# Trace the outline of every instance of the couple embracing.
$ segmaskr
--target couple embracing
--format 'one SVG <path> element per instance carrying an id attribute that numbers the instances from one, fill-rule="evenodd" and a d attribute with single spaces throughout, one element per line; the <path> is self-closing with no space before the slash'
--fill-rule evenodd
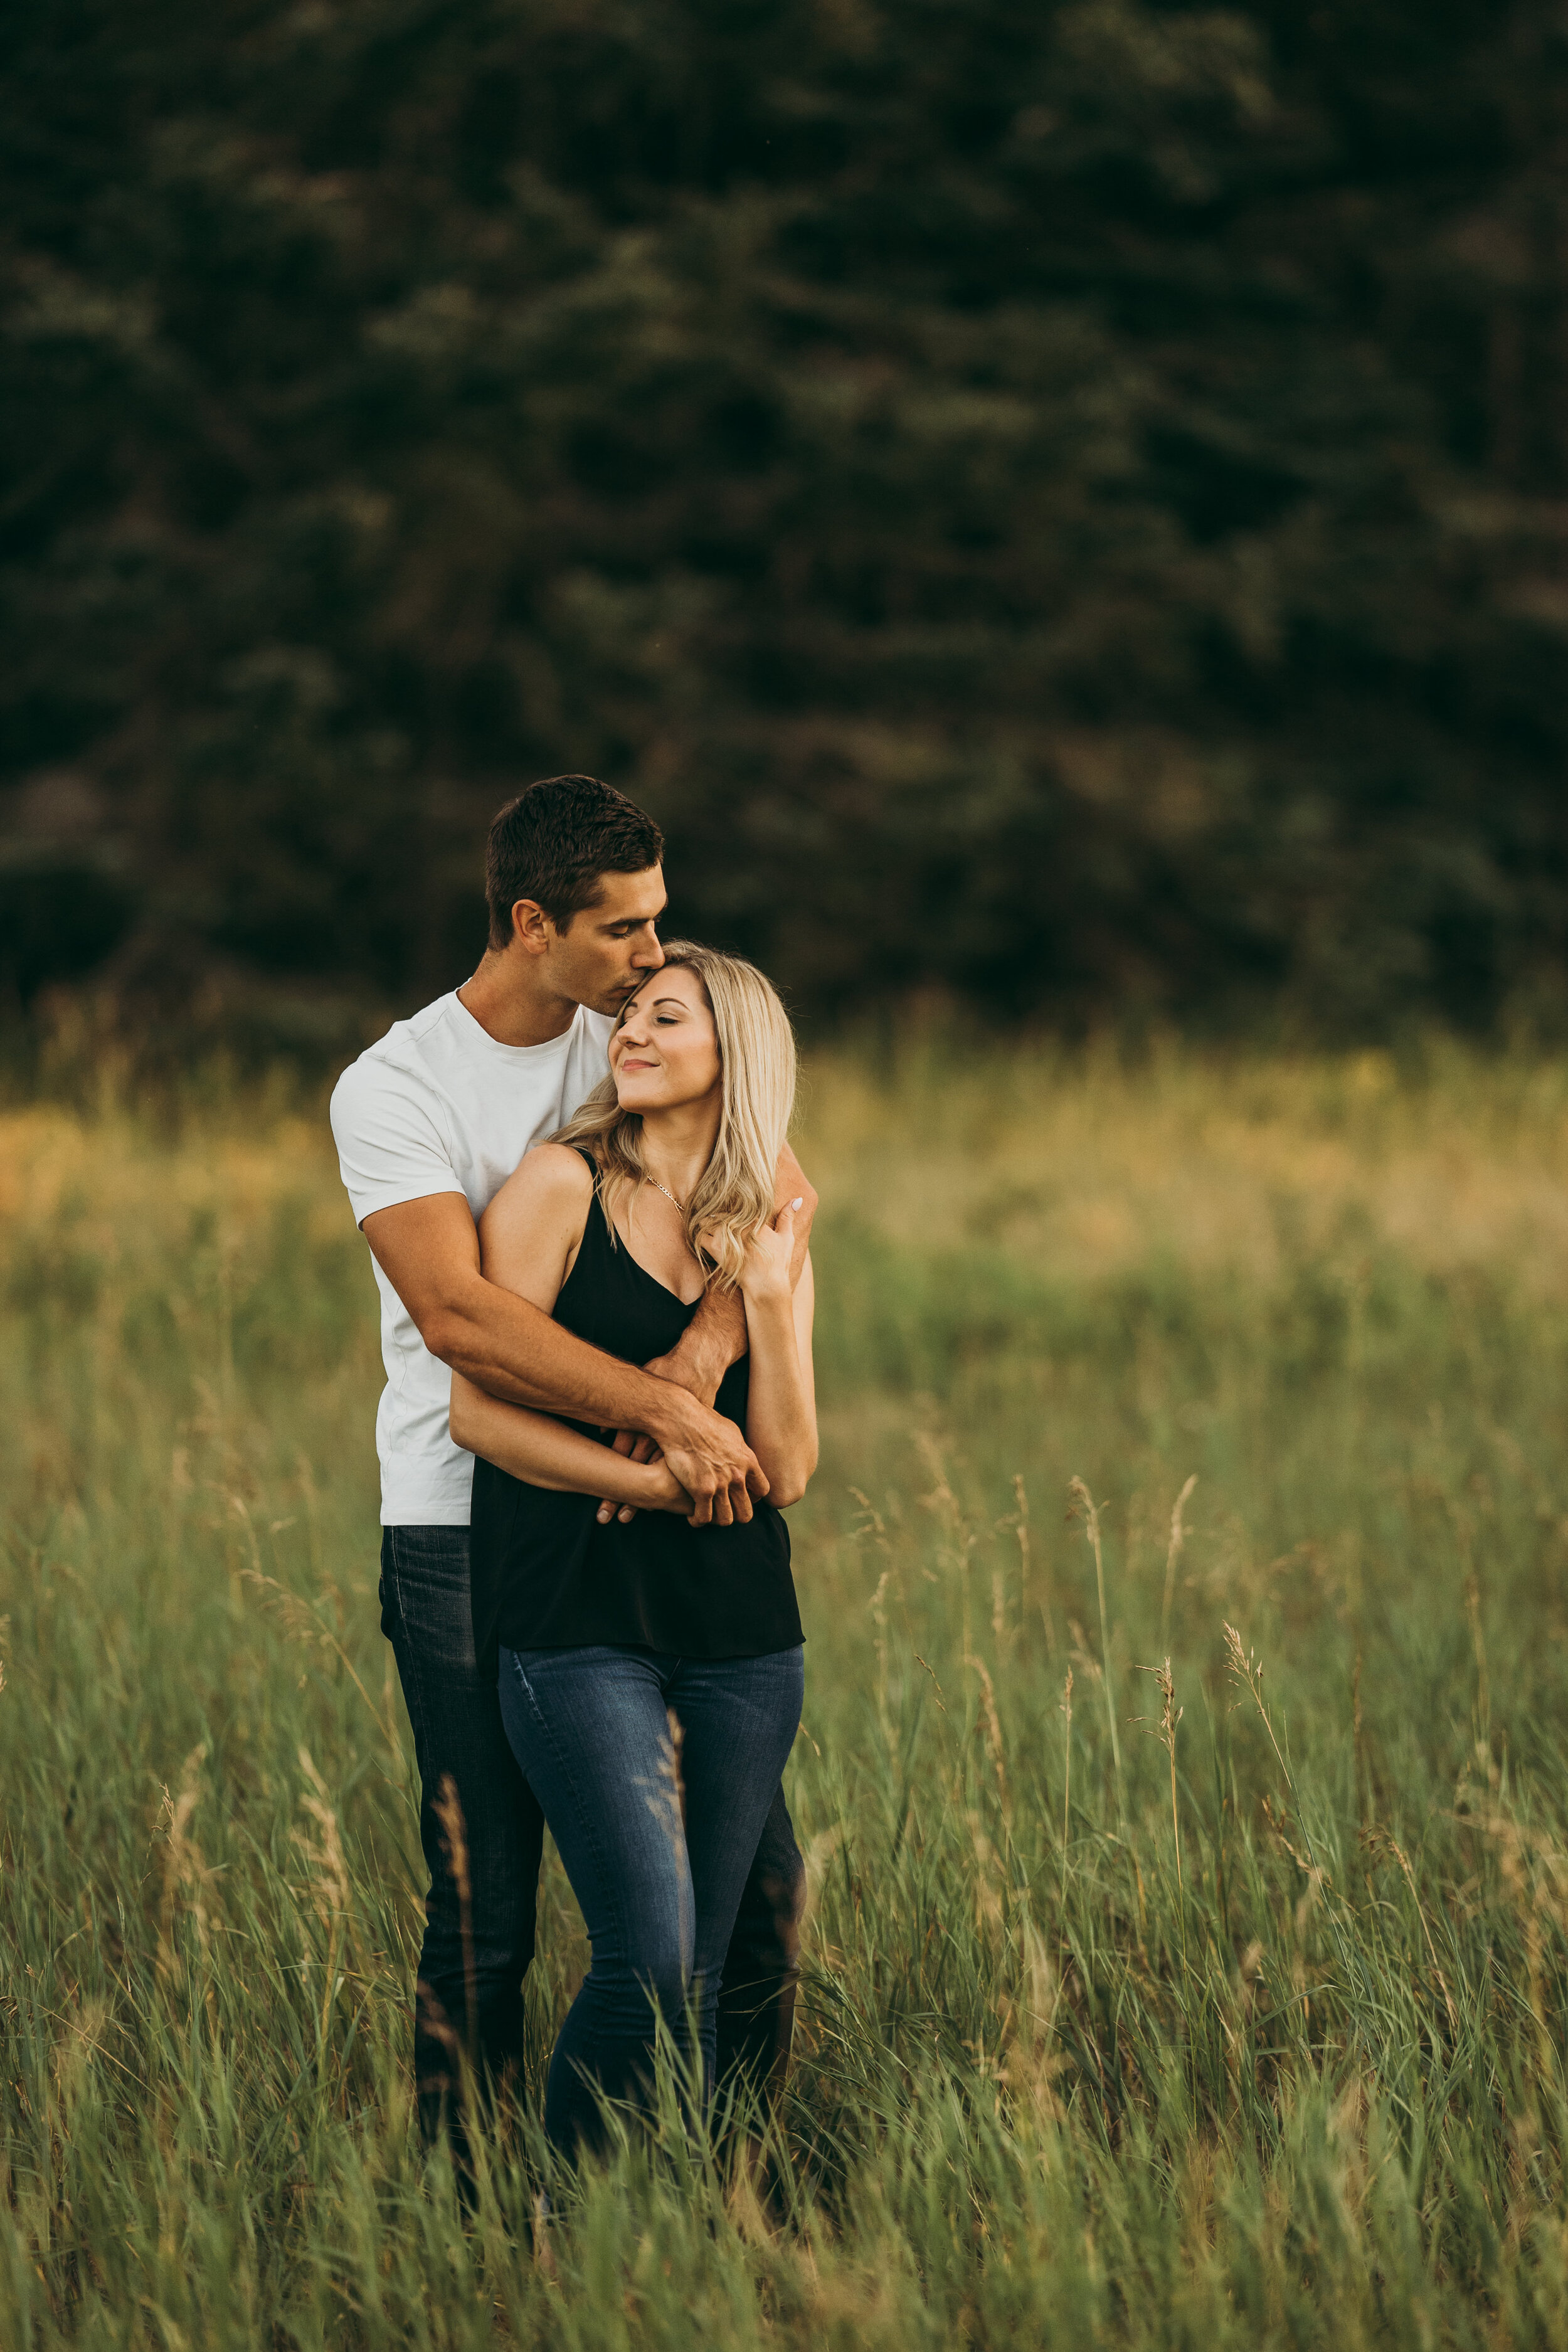
<path id="1" fill-rule="evenodd" d="M 377 1418 L 383 1519 L 380 1601 L 415 1735 L 429 1890 L 414 2023 L 421 2125 L 463 2142 L 458 2075 L 465 2050 L 492 2084 L 520 2071 L 543 1828 L 548 1822 L 588 1928 L 592 1961 L 549 2065 L 545 2128 L 566 2153 L 598 2144 L 602 2095 L 636 2105 L 647 2096 L 658 2015 L 681 2046 L 694 2017 L 703 2084 L 775 2085 L 789 2043 L 804 1873 L 780 1783 L 803 1700 L 803 1643 L 782 1509 L 801 1496 L 816 1461 L 808 1234 L 815 1198 L 786 1142 L 796 1070 L 790 1024 L 768 981 L 741 960 L 656 936 L 665 902 L 661 834 L 643 811 L 595 779 L 568 775 L 535 784 L 497 814 L 486 846 L 489 946 L 473 979 L 391 1031 L 342 1074 L 331 1108 L 343 1179 L 375 1264 L 386 1383 Z"/>

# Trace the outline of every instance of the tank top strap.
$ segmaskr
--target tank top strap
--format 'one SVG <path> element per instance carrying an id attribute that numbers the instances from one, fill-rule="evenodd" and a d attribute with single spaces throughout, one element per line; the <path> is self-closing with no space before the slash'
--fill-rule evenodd
<path id="1" fill-rule="evenodd" d="M 571 1147 L 584 1161 L 592 1181 L 592 1190 L 589 1220 L 590 1224 L 595 1213 L 602 1216 L 603 1211 L 598 1166 L 595 1152 L 592 1148 L 580 1144 Z"/>

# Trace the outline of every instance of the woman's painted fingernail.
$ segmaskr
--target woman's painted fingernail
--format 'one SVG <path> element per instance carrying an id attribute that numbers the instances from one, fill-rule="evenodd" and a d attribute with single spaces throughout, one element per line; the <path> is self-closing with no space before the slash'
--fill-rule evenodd
<path id="1" fill-rule="evenodd" d="M 794 1200 L 790 1204 L 792 1211 L 797 1211 L 804 1205 L 804 1195 Z"/>

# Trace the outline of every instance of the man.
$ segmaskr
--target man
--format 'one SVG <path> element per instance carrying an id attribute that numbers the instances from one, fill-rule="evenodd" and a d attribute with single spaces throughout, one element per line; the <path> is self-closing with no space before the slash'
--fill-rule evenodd
<path id="1" fill-rule="evenodd" d="M 723 1372 L 746 1349 L 739 1297 L 706 1299 L 674 1352 L 643 1370 L 600 1353 L 481 1275 L 476 1221 L 527 1150 L 565 1121 L 606 1073 L 606 1044 L 624 1000 L 664 961 L 655 929 L 665 904 L 659 829 L 626 798 L 591 777 L 563 776 L 535 784 L 497 814 L 486 845 L 489 944 L 474 977 L 370 1046 L 338 1081 L 330 1110 L 343 1180 L 375 1263 L 386 1381 L 376 1421 L 382 1478 L 381 1607 L 410 1716 L 421 1782 L 421 1842 L 431 1875 L 416 2007 L 415 2053 L 422 2129 L 462 2136 L 457 2091 L 464 2050 L 491 2080 L 521 2066 L 522 1978 L 532 1954 L 543 1820 L 505 1740 L 496 1692 L 477 1673 L 470 1620 L 468 1546 L 472 1458 L 452 1444 L 447 1419 L 452 1369 L 498 1396 L 618 1430 L 617 1444 L 658 1448 L 692 1499 L 695 1522 L 747 1520 L 767 1481 L 737 1428 L 710 1409 Z M 789 2042 L 803 1870 L 781 1788 L 766 1826 L 726 1963 L 720 2023 L 720 2072 L 746 2065 L 759 2083 L 775 2080 Z M 805 1199 L 795 1223 L 799 1273 L 816 1197 L 786 1151 L 778 1197 Z"/>

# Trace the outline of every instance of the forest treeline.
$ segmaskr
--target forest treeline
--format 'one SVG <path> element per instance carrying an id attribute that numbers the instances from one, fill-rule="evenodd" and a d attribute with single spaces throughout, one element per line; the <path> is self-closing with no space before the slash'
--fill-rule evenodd
<path id="1" fill-rule="evenodd" d="M 1280 0 L 1200 7 L 1106 0 L 62 0 L 13 23 L 1 87 L 0 984 L 15 1002 L 95 971 L 150 1016 L 295 991 L 416 1001 L 465 973 L 482 937 L 478 850 L 489 810 L 530 777 L 571 767 L 620 782 L 666 825 L 680 924 L 760 955 L 810 1015 L 939 983 L 1002 1014 L 1225 1016 L 1267 1002 L 1342 1032 L 1422 1014 L 1479 1022 L 1568 989 L 1568 25 L 1556 0 Z"/>

